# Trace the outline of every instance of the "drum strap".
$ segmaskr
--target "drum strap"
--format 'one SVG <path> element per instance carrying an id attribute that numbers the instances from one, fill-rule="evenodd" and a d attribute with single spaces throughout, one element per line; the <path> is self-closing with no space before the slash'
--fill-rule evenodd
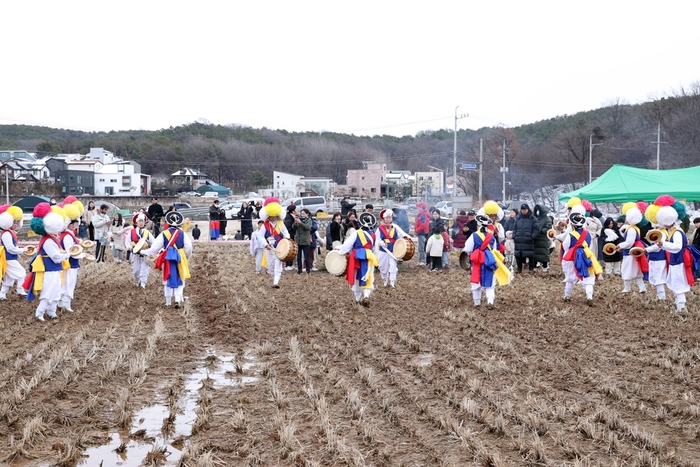
<path id="1" fill-rule="evenodd" d="M 265 221 L 264 225 L 266 230 L 267 235 L 265 237 L 273 236 L 275 240 L 275 245 L 284 237 L 281 233 L 281 228 L 279 225 L 279 221 L 274 227 L 269 221 Z"/>
<path id="2" fill-rule="evenodd" d="M 383 224 L 380 228 L 383 240 L 388 243 L 394 243 L 396 240 L 396 229 L 392 226 L 389 232 Z"/>

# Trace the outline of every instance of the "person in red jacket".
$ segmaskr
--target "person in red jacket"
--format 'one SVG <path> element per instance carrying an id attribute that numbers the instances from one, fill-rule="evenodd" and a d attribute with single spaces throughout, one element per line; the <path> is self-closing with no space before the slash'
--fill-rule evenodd
<path id="1" fill-rule="evenodd" d="M 415 205 L 419 210 L 415 218 L 414 231 L 418 238 L 419 266 L 426 265 L 426 256 L 425 247 L 430 230 L 431 214 L 427 209 L 427 205 L 423 202 L 420 202 Z"/>

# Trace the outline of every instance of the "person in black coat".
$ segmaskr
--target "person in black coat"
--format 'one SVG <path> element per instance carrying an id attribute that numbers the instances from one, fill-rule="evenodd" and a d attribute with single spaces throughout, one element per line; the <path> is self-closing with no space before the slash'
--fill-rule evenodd
<path id="1" fill-rule="evenodd" d="M 520 213 L 516 218 L 513 230 L 513 235 L 515 246 L 515 251 L 514 255 L 517 265 L 517 272 L 521 274 L 523 266 L 527 260 L 529 271 L 534 273 L 536 264 L 535 257 L 535 250 L 534 241 L 538 234 L 539 230 L 539 222 L 530 209 L 527 203 L 521 205 Z"/>
<path id="2" fill-rule="evenodd" d="M 226 209 L 220 209 L 219 216 L 219 220 L 220 230 L 221 236 L 226 235 L 227 225 Z"/>
<path id="3" fill-rule="evenodd" d="M 345 219 L 346 219 L 348 214 L 356 205 L 356 203 L 350 203 L 349 201 L 349 197 L 345 196 L 342 200 L 341 205 L 341 214 L 344 220 Z"/>
<path id="4" fill-rule="evenodd" d="M 248 205 L 248 203 L 244 202 L 241 207 L 238 213 L 238 217 L 241 223 L 241 233 L 244 239 L 250 239 L 253 231 L 253 225 L 252 221 L 253 217 L 254 209 L 253 207 Z"/>
<path id="5" fill-rule="evenodd" d="M 518 214 L 517 210 L 513 209 L 509 211 L 509 215 L 508 219 L 503 222 L 502 222 L 504 230 L 504 232 L 510 231 L 514 230 L 516 218 Z"/>
<path id="6" fill-rule="evenodd" d="M 603 226 L 603 230 L 600 239 L 603 246 L 608 243 L 616 245 L 623 241 L 624 239 L 615 220 L 611 216 L 605 219 Z M 603 260 L 605 264 L 605 275 L 610 275 L 614 274 L 619 276 L 621 272 L 622 253 L 616 250 L 611 254 L 603 254 Z"/>
<path id="7" fill-rule="evenodd" d="M 547 233 L 552 227 L 552 221 L 548 214 L 550 210 L 545 206 L 535 205 L 534 210 L 534 214 L 538 221 L 538 233 L 534 243 L 535 251 L 535 261 L 541 263 L 543 272 L 548 271 L 548 266 L 550 259 L 550 240 Z"/>

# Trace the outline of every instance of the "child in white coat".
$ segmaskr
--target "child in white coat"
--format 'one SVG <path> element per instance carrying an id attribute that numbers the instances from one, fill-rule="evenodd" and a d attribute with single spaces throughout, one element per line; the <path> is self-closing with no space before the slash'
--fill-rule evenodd
<path id="1" fill-rule="evenodd" d="M 442 259 L 444 243 L 444 240 L 442 236 L 442 224 L 438 224 L 432 233 L 427 242 L 425 249 L 428 256 L 428 260 L 431 265 L 431 271 L 442 272 Z"/>
<path id="2" fill-rule="evenodd" d="M 262 260 L 267 244 L 266 240 L 265 240 L 263 231 L 260 230 L 264 223 L 261 219 L 258 222 L 258 228 L 251 234 L 250 245 L 250 254 L 255 257 L 255 266 L 256 274 L 260 274 L 262 270 Z"/>

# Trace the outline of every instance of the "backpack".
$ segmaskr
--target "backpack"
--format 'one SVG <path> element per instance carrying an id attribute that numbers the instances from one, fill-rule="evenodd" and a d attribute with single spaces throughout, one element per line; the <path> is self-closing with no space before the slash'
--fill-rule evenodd
<path id="1" fill-rule="evenodd" d="M 326 243 L 326 248 L 327 250 L 331 250 L 333 249 L 332 245 L 331 236 L 331 226 L 332 222 L 327 223 L 326 232 L 325 236 L 326 235 L 325 239 Z"/>

